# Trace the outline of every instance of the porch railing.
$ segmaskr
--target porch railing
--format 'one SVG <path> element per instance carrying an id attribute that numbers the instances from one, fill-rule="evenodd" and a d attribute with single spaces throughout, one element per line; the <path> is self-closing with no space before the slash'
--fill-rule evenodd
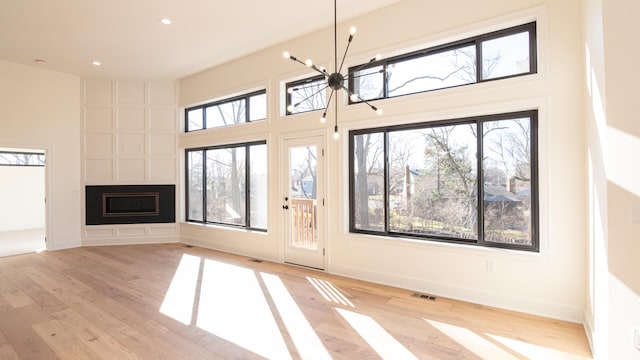
<path id="1" fill-rule="evenodd" d="M 316 208 L 317 203 L 315 199 L 293 198 L 291 201 L 291 211 L 292 235 L 291 244 L 293 247 L 316 250 L 317 248 L 317 235 Z"/>

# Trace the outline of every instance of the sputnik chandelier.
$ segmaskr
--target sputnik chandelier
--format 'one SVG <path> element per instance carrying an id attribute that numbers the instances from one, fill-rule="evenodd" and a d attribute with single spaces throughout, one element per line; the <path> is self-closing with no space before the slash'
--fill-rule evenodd
<path id="1" fill-rule="evenodd" d="M 382 110 L 371 104 L 349 89 L 345 84 L 354 74 L 366 66 L 380 59 L 380 55 L 377 55 L 366 63 L 358 67 L 346 75 L 342 75 L 342 68 L 351 43 L 356 32 L 356 27 L 350 27 L 350 33 L 346 47 L 339 68 L 338 65 L 337 33 L 337 0 L 334 0 L 334 72 L 330 73 L 323 67 L 317 67 L 310 58 L 303 62 L 285 50 L 282 57 L 287 58 L 313 69 L 324 76 L 326 83 L 324 87 L 303 99 L 295 104 L 289 105 L 287 111 L 292 112 L 298 106 L 327 88 L 331 89 L 328 101 L 326 103 L 321 119 L 321 123 L 326 123 L 327 108 L 328 109 L 334 96 L 334 93 L 341 89 L 345 90 L 349 96 L 352 102 L 362 102 L 367 105 L 379 115 L 382 115 Z M 336 99 L 334 102 L 335 110 L 335 121 L 333 138 L 338 140 L 339 136 L 337 120 L 338 103 Z M 296 91 L 295 87 L 289 91 Z"/>

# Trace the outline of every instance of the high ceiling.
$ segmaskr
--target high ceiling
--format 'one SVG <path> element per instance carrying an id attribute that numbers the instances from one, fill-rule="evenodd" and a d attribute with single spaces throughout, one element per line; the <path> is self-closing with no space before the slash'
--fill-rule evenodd
<path id="1" fill-rule="evenodd" d="M 0 0 L 0 59 L 88 77 L 159 79 L 177 79 L 333 24 L 333 1 L 327 0 L 108 0 Z M 400 0 L 337 0 L 338 22 L 388 5 Z M 159 21 L 163 18 L 171 19 L 172 25 L 164 25 Z M 92 65 L 92 61 L 99 61 L 101 66 Z M 38 59 L 47 61 L 41 64 Z"/>

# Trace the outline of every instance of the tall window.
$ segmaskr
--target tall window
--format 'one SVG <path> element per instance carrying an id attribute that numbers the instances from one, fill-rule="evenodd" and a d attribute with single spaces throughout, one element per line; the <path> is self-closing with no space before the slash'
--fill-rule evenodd
<path id="1" fill-rule="evenodd" d="M 368 100 L 387 98 L 440 89 L 535 73 L 537 72 L 536 51 L 536 22 L 530 23 L 435 47 L 429 48 L 368 64 L 352 67 L 349 72 L 354 74 L 349 77 L 349 86 L 361 99 Z"/>
<path id="2" fill-rule="evenodd" d="M 515 113 L 351 131 L 350 136 L 350 231 L 354 232 L 454 242 L 534 251 L 538 250 L 537 142 L 537 110 Z"/>
<path id="3" fill-rule="evenodd" d="M 267 112 L 266 103 L 266 90 L 262 90 L 243 95 L 185 109 L 185 128 L 187 132 L 224 126 L 266 119 Z"/>
<path id="4" fill-rule="evenodd" d="M 267 230 L 267 149 L 265 141 L 256 142 L 186 150 L 186 177 L 187 221 L 221 224 L 248 228 L 258 230 Z"/>
<path id="5" fill-rule="evenodd" d="M 286 99 L 286 103 L 287 115 L 311 111 L 324 109 L 326 105 L 326 93 L 327 85 L 324 76 L 320 75 L 292 82 L 286 83 L 286 90 L 287 94 Z"/>

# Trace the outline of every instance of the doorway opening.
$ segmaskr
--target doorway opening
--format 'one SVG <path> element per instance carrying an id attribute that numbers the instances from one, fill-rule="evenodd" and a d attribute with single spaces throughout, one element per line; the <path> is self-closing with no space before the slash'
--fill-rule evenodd
<path id="1" fill-rule="evenodd" d="M 43 251 L 46 247 L 46 208 L 45 204 L 46 190 L 46 167 L 45 151 L 38 149 L 28 149 L 0 148 L 0 200 L 0 252 L 0 257 Z"/>
<path id="2" fill-rule="evenodd" d="M 325 227 L 324 212 L 324 152 L 323 147 L 324 139 L 321 135 L 316 137 L 285 139 L 284 144 L 284 165 L 283 203 L 282 207 L 285 221 L 284 243 L 284 259 L 287 263 L 324 270 L 325 256 L 325 246 L 324 231 Z"/>

